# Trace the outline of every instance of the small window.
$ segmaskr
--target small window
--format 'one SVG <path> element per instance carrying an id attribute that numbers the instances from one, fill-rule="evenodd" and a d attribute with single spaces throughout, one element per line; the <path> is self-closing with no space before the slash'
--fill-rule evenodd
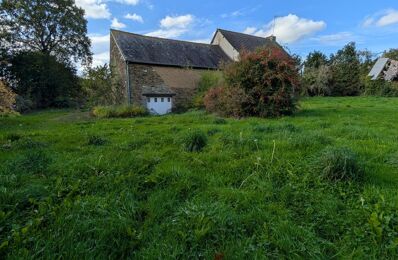
<path id="1" fill-rule="evenodd" d="M 147 101 L 149 104 L 151 100 L 148 96 Z"/>
<path id="2" fill-rule="evenodd" d="M 171 102 L 171 98 L 168 98 L 168 102 Z"/>
<path id="3" fill-rule="evenodd" d="M 161 98 L 161 102 L 164 102 L 164 98 Z"/>
<path id="4" fill-rule="evenodd" d="M 157 102 L 157 98 L 154 98 L 154 102 Z"/>

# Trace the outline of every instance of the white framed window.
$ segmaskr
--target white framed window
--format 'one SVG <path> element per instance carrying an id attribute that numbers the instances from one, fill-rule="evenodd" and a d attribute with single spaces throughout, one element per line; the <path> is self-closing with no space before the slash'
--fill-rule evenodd
<path id="1" fill-rule="evenodd" d="M 171 98 L 169 96 L 168 101 L 169 102 L 171 102 Z"/>
<path id="2" fill-rule="evenodd" d="M 164 98 L 161 98 L 161 102 L 164 102 Z"/>
<path id="3" fill-rule="evenodd" d="M 154 102 L 157 102 L 158 101 L 157 98 L 154 98 Z"/>

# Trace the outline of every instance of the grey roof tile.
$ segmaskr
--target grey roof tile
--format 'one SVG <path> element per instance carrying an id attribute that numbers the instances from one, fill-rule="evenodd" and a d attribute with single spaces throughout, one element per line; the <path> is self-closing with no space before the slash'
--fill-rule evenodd
<path id="1" fill-rule="evenodd" d="M 260 37 L 242 33 L 234 32 L 222 29 L 218 29 L 222 34 L 230 43 L 236 50 L 240 52 L 244 50 L 249 51 L 255 51 L 257 48 L 262 47 L 274 47 L 282 49 L 285 53 L 285 51 L 276 41 L 269 38 Z"/>
<path id="2" fill-rule="evenodd" d="M 130 33 L 114 30 L 110 30 L 125 59 L 130 62 L 137 63 L 161 65 L 199 68 L 214 69 L 218 68 L 224 62 L 229 62 L 230 60 L 227 55 L 223 52 L 219 46 L 175 40 L 166 39 L 146 36 Z"/>

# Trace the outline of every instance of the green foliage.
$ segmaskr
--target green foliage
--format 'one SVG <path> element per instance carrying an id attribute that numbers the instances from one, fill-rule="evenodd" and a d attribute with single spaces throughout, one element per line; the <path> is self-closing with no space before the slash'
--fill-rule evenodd
<path id="1" fill-rule="evenodd" d="M 328 64 L 329 63 L 328 59 L 325 54 L 324 54 L 319 51 L 315 51 L 310 53 L 309 53 L 305 60 L 304 65 L 306 69 L 309 68 L 317 69 Z"/>
<path id="2" fill-rule="evenodd" d="M 125 101 L 125 94 L 122 86 L 118 77 L 111 70 L 108 65 L 105 65 L 94 68 L 88 68 L 85 73 L 81 81 L 82 89 L 86 94 L 86 98 L 89 106 L 99 106 L 120 104 Z"/>
<path id="3" fill-rule="evenodd" d="M 72 60 L 76 61 L 80 60 L 85 64 L 91 62 L 90 40 L 87 35 L 87 21 L 84 17 L 84 10 L 76 6 L 74 0 L 3 0 L 0 4 L 0 27 L 2 30 L 0 36 L 2 42 L 13 55 L 21 51 L 35 52 L 39 52 L 45 55 L 51 55 L 56 57 L 56 59 L 62 63 L 69 64 Z"/>
<path id="4" fill-rule="evenodd" d="M 376 80 L 372 80 L 371 78 L 367 77 L 364 81 L 364 95 L 373 96 L 398 97 L 398 83 L 396 82 L 390 82 L 383 80 L 380 79 Z"/>
<path id="5" fill-rule="evenodd" d="M 291 114 L 296 110 L 299 85 L 298 73 L 297 73 L 295 60 L 290 58 L 283 50 L 276 48 L 261 48 L 253 52 L 247 52 L 242 54 L 239 61 L 231 64 L 224 70 L 224 76 L 227 87 L 211 88 L 207 93 L 204 101 L 207 111 L 211 112 L 215 112 L 222 115 L 239 117 L 248 116 L 272 117 Z"/>
<path id="6" fill-rule="evenodd" d="M 76 70 L 71 67 L 57 61 L 55 57 L 39 52 L 26 52 L 14 56 L 11 61 L 12 65 L 9 69 L 12 79 L 16 80 L 15 92 L 23 98 L 29 100 L 30 104 L 26 107 L 26 102 L 21 106 L 17 99 L 17 107 L 23 111 L 36 108 L 63 107 L 76 106 L 78 101 L 77 97 L 80 95 L 80 87 L 78 82 L 78 78 L 76 74 Z"/>
<path id="7" fill-rule="evenodd" d="M 348 43 L 343 49 L 339 50 L 336 54 L 331 57 L 331 65 L 332 77 L 331 96 L 355 96 L 361 94 L 361 71 L 360 62 L 357 51 L 355 43 Z"/>
<path id="8" fill-rule="evenodd" d="M 206 94 L 204 98 L 204 104 L 208 112 L 216 113 L 221 116 L 242 117 L 245 113 L 244 106 L 248 98 L 244 90 L 240 88 L 224 87 L 217 87 L 215 88 L 211 88 Z"/>
<path id="9" fill-rule="evenodd" d="M 396 60 L 398 61 L 398 49 L 391 49 L 387 51 L 386 50 L 383 54 L 383 57 L 391 59 Z"/>
<path id="10" fill-rule="evenodd" d="M 189 152 L 199 152 L 207 145 L 208 141 L 208 139 L 206 133 L 200 130 L 189 130 L 185 135 L 183 138 L 184 149 Z"/>
<path id="11" fill-rule="evenodd" d="M 359 181 L 363 179 L 363 168 L 356 153 L 350 149 L 346 148 L 341 148 L 331 147 L 325 149 L 320 156 L 316 164 L 323 178 L 327 180 L 334 181 Z"/>
<path id="12" fill-rule="evenodd" d="M 206 71 L 201 74 L 201 76 L 200 80 L 198 84 L 198 91 L 194 98 L 194 107 L 197 108 L 204 108 L 204 100 L 203 100 L 205 95 L 209 89 L 222 85 L 223 81 L 223 77 L 221 72 L 219 71 Z"/>
<path id="13" fill-rule="evenodd" d="M 227 124 L 214 124 L 218 117 L 200 111 L 157 117 L 98 119 L 89 117 L 87 111 L 54 110 L 37 112 L 13 118 L 0 118 L 0 259 L 56 258 L 77 259 L 154 259 L 264 259 L 397 259 L 398 186 L 398 145 L 397 141 L 398 119 L 395 115 L 398 105 L 397 98 L 368 97 L 322 98 L 302 98 L 300 111 L 291 117 L 265 119 L 253 117 L 236 120 L 227 120 Z M 326 146 L 347 147 L 357 154 L 356 164 L 365 168 L 362 181 L 330 181 L 322 178 L 315 162 Z M 198 129 L 207 134 L 207 145 L 199 152 L 182 152 L 183 138 L 189 129 Z M 90 136 L 97 136 L 108 141 L 104 146 L 86 145 Z M 35 151 L 41 151 L 43 158 L 34 158 Z"/>
<path id="14" fill-rule="evenodd" d="M 302 76 L 302 82 L 303 86 L 301 94 L 307 96 L 331 96 L 331 91 L 330 86 L 332 79 L 332 75 L 330 67 L 326 65 L 321 65 L 318 67 L 306 67 L 306 68 Z"/>
<path id="15" fill-rule="evenodd" d="M 118 106 L 100 106 L 94 107 L 92 111 L 92 115 L 99 118 L 123 118 L 140 117 L 147 116 L 148 112 L 145 108 L 133 105 L 134 106 L 126 105 L 122 105 Z"/>
<path id="16" fill-rule="evenodd" d="M 307 96 L 354 96 L 369 93 L 366 89 L 368 74 L 374 64 L 373 56 L 371 52 L 367 50 L 360 51 L 356 49 L 355 43 L 349 43 L 336 53 L 331 55 L 330 59 L 320 52 L 314 52 L 309 54 L 304 62 L 305 67 L 303 72 L 301 81 L 303 86 L 301 94 Z"/>

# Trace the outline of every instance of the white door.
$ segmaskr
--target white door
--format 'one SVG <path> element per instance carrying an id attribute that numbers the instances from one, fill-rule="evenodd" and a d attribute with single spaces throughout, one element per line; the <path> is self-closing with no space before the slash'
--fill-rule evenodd
<path id="1" fill-rule="evenodd" d="M 172 108 L 172 98 L 170 97 L 147 97 L 147 107 L 151 114 L 162 115 L 166 114 L 171 112 Z"/>

